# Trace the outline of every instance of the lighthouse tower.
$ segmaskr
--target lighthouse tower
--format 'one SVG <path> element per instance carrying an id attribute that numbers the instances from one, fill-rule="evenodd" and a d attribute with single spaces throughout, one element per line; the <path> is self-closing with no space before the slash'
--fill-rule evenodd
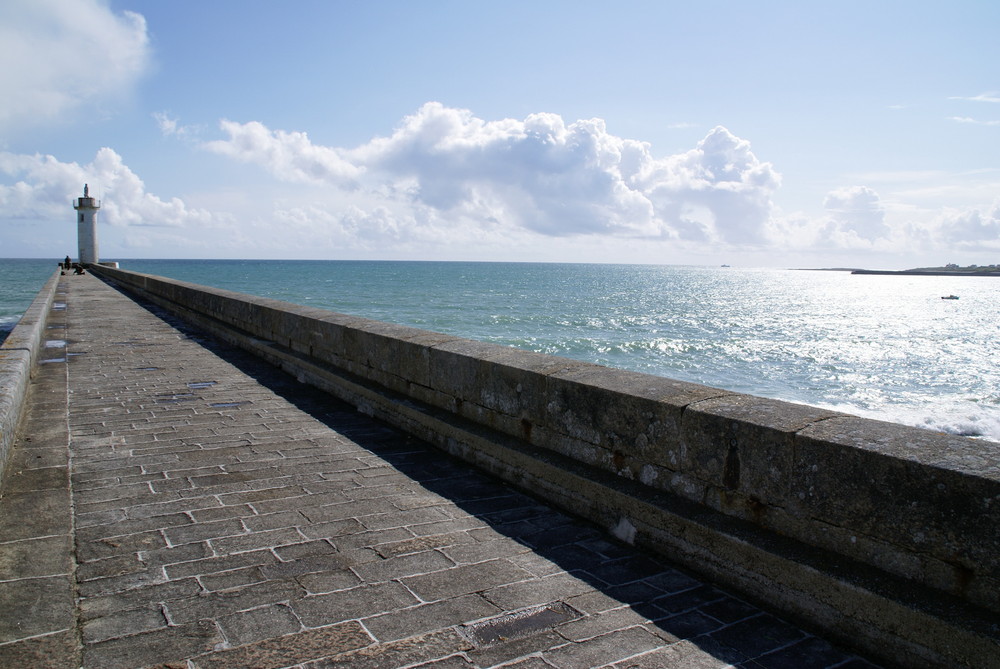
<path id="1" fill-rule="evenodd" d="M 74 208 L 78 213 L 77 217 L 78 227 L 78 259 L 81 264 L 95 264 L 99 262 L 96 223 L 96 217 L 101 205 L 100 201 L 89 196 L 89 186 L 85 184 L 83 196 L 74 200 Z"/>

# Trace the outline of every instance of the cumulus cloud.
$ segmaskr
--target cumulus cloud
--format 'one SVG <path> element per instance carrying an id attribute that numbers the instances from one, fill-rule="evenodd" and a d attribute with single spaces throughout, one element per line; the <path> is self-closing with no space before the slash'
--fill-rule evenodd
<path id="1" fill-rule="evenodd" d="M 500 226 L 556 237 L 594 235 L 732 243 L 760 242 L 767 237 L 772 206 L 771 197 L 781 178 L 769 163 L 760 161 L 751 151 L 749 143 L 718 126 L 689 152 L 664 158 L 654 157 L 648 144 L 611 135 L 600 118 L 567 123 L 557 114 L 537 113 L 520 120 L 486 121 L 465 110 L 430 102 L 403 120 L 393 133 L 352 149 L 317 146 L 303 133 L 272 130 L 258 122 L 239 123 L 223 120 L 221 127 L 228 138 L 204 144 L 208 150 L 262 166 L 280 180 L 361 189 L 382 198 L 378 229 L 395 229 L 382 219 L 402 214 L 399 224 L 420 225 L 422 220 L 465 221 L 480 226 Z"/>
<path id="2" fill-rule="evenodd" d="M 360 169 L 343 158 L 339 150 L 313 144 L 304 132 L 272 131 L 259 122 L 239 123 L 223 120 L 220 128 L 229 135 L 229 139 L 206 142 L 205 146 L 208 150 L 246 162 L 263 166 L 273 175 L 282 181 L 318 184 L 329 183 L 348 187 L 358 175 Z"/>
<path id="3" fill-rule="evenodd" d="M 0 87 L 5 93 L 0 110 L 0 129 L 7 130 L 60 119 L 83 105 L 100 103 L 128 91 L 147 68 L 149 60 L 149 42 L 144 17 L 128 10 L 116 15 L 102 0 L 8 0 L 0 4 L 0 62 L 8 64 L 0 70 Z"/>
<path id="4" fill-rule="evenodd" d="M 1000 200 L 995 200 L 992 205 L 955 208 L 941 208 L 937 197 L 928 200 L 927 189 L 890 191 L 889 202 L 871 187 L 852 186 L 830 191 L 824 201 L 825 215 L 817 220 L 799 216 L 788 217 L 779 223 L 785 240 L 792 246 L 802 249 L 812 248 L 831 251 L 841 249 L 859 252 L 916 253 L 939 254 L 944 251 L 973 254 L 1000 250 Z M 973 195 L 955 196 L 949 199 L 969 199 L 980 195 L 974 190 Z M 937 175 L 937 180 L 943 180 L 945 175 Z M 995 182 L 990 192 L 997 192 Z"/>
<path id="5" fill-rule="evenodd" d="M 833 191 L 828 194 L 823 204 L 831 219 L 828 228 L 831 238 L 839 236 L 849 236 L 857 239 L 871 241 L 888 236 L 889 229 L 885 222 L 885 211 L 878 194 L 870 188 L 862 186 L 854 186 Z"/>
<path id="6" fill-rule="evenodd" d="M 751 151 L 749 142 L 735 136 L 723 127 L 716 127 L 693 150 L 662 160 L 653 160 L 642 156 L 634 182 L 649 196 L 661 218 L 671 223 L 682 238 L 743 244 L 763 242 L 768 236 L 773 206 L 771 196 L 780 184 L 780 176 L 770 164 L 759 161 Z"/>
<path id="7" fill-rule="evenodd" d="M 0 205 L 8 218 L 36 220 L 65 218 L 72 199 L 81 195 L 84 182 L 90 185 L 92 194 L 103 199 L 101 220 L 113 226 L 165 226 L 176 227 L 210 222 L 215 217 L 207 211 L 189 208 L 180 198 L 164 200 L 148 192 L 142 180 L 123 163 L 121 156 L 109 148 L 101 148 L 90 164 L 64 163 L 49 155 L 29 155 L 0 152 L 0 174 L 17 180 L 8 185 L 0 184 Z"/>
<path id="8" fill-rule="evenodd" d="M 936 241 L 941 244 L 968 250 L 988 248 L 995 251 L 1000 249 L 1000 200 L 996 200 L 989 208 L 983 210 L 972 208 L 961 211 L 945 213 L 939 218 L 936 232 Z"/>

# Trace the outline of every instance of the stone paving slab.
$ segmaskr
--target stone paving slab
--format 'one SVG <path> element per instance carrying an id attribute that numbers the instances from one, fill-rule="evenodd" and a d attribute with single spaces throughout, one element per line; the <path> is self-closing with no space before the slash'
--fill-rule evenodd
<path id="1" fill-rule="evenodd" d="M 51 316 L 67 345 L 41 364 L 32 386 L 32 401 L 0 496 L 0 666 L 115 668 L 140 667 L 230 668 L 423 667 L 611 668 L 676 667 L 871 667 L 876 666 L 664 562 L 617 543 L 588 524 L 565 515 L 240 353 L 127 298 L 92 276 L 63 276 L 58 300 L 67 307 Z"/>
<path id="2" fill-rule="evenodd" d="M 0 667 L 75 667 L 80 665 L 79 643 L 77 639 L 71 501 L 69 470 L 66 348 L 58 346 L 45 346 L 31 384 L 28 406 L 8 462 L 0 493 Z M 60 308 L 49 313 L 46 341 L 59 342 L 65 339 L 66 312 Z M 66 297 L 64 284 L 57 289 L 56 302 L 63 303 Z"/>

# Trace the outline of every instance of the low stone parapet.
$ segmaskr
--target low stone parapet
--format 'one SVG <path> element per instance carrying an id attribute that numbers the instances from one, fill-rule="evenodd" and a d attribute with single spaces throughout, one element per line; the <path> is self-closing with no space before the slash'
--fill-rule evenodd
<path id="1" fill-rule="evenodd" d="M 60 273 L 56 271 L 46 283 L 5 340 L 0 345 L 0 482 L 4 477 L 8 457 L 25 404 L 32 371 L 44 346 L 46 320 L 53 303 Z M 60 334 L 56 339 L 62 339 Z"/>
<path id="2" fill-rule="evenodd" d="M 92 272 L 280 366 L 291 374 L 562 507 L 597 522 L 621 540 L 649 548 L 863 650 L 908 666 L 992 666 L 1000 655 L 1000 444 L 933 432 L 631 372 L 105 267 L 93 267 Z"/>

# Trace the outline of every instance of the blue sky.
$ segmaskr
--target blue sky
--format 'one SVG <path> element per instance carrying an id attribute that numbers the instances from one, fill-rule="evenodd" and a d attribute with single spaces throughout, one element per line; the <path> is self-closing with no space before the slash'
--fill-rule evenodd
<path id="1" fill-rule="evenodd" d="M 575 261 L 806 267 L 851 266 L 900 268 L 947 263 L 1000 264 L 1000 2 L 543 2 L 335 2 L 7 0 L 0 11 L 0 204 L 0 257 L 61 257 L 75 249 L 74 199 L 86 182 L 103 201 L 99 229 L 101 257 L 332 258 Z"/>

